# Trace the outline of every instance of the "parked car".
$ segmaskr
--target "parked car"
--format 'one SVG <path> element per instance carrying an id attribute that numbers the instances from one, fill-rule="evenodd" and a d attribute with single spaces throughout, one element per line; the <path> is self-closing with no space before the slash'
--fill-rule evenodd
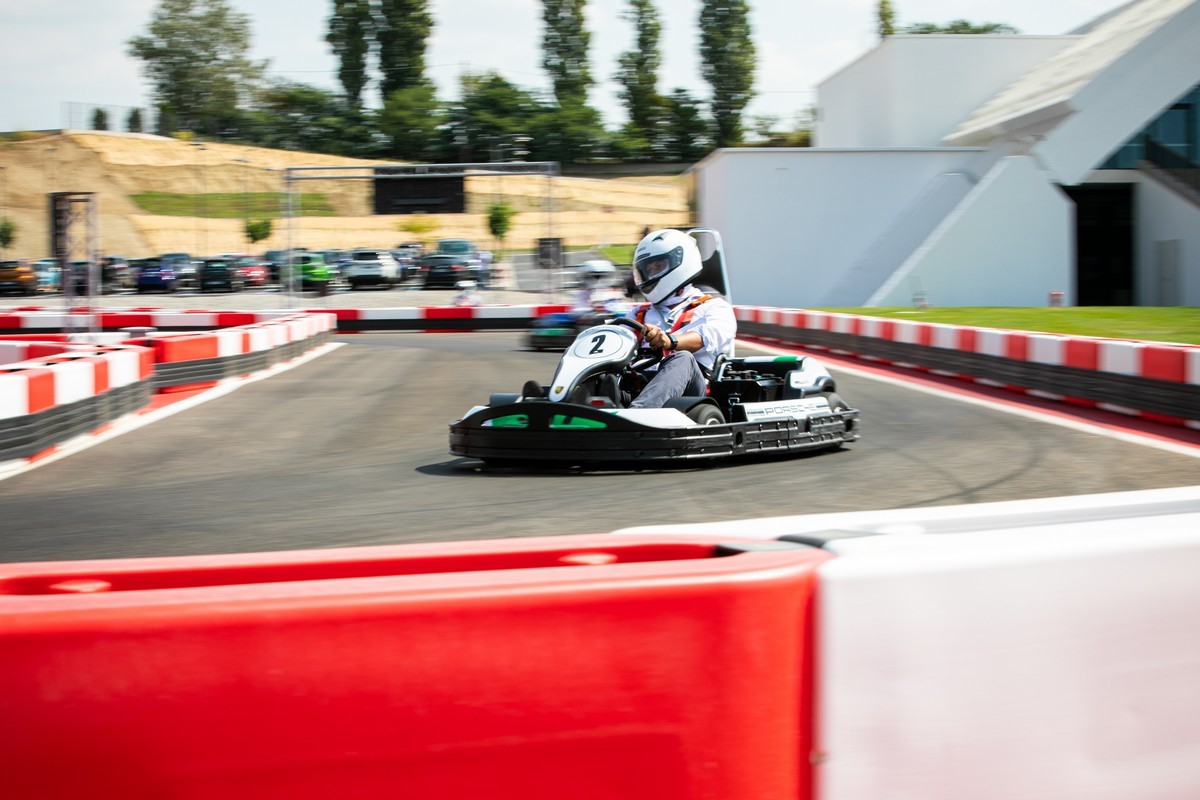
<path id="1" fill-rule="evenodd" d="M 38 280 L 37 291 L 44 293 L 56 293 L 61 291 L 61 269 L 56 258 L 44 258 L 37 261 L 32 265 Z"/>
<path id="2" fill-rule="evenodd" d="M 467 267 L 468 279 L 475 280 L 480 287 L 485 287 L 488 283 L 490 269 L 483 264 L 475 244 L 469 240 L 456 238 L 438 239 L 435 254 L 453 257 Z"/>
<path id="3" fill-rule="evenodd" d="M 297 253 L 293 258 L 293 263 L 300 282 L 300 289 L 315 289 L 321 292 L 327 288 L 331 277 L 331 271 L 319 253 Z"/>
<path id="4" fill-rule="evenodd" d="M 98 280 L 99 274 L 99 267 L 93 273 L 91 260 L 70 260 L 66 274 L 61 281 L 65 292 L 69 286 L 71 293 L 75 296 L 89 295 L 89 287 L 94 275 Z M 101 287 L 96 285 L 94 294 L 102 294 Z"/>
<path id="5" fill-rule="evenodd" d="M 211 258 L 202 260 L 198 272 L 198 283 L 200 292 L 211 290 L 241 291 L 245 285 L 245 281 L 234 259 L 224 258 Z"/>
<path id="6" fill-rule="evenodd" d="M 259 287 L 267 284 L 270 280 L 270 271 L 269 266 L 266 262 L 248 254 L 236 253 L 226 253 L 220 257 L 232 260 L 235 266 L 241 274 L 244 286 L 249 287 Z"/>
<path id="7" fill-rule="evenodd" d="M 292 282 L 292 288 L 299 291 L 310 289 L 324 290 L 329 288 L 329 284 L 331 272 L 328 265 L 319 253 L 298 252 L 292 256 L 292 266 L 283 268 L 283 286 L 287 288 L 289 276 Z"/>
<path id="8" fill-rule="evenodd" d="M 403 243 L 391 251 L 392 256 L 396 259 L 400 268 L 401 280 L 406 280 L 418 274 L 417 261 L 424 253 L 423 247 L 418 243 Z"/>
<path id="9" fill-rule="evenodd" d="M 173 284 L 176 289 L 197 288 L 197 266 L 190 254 L 181 252 L 163 254 L 160 258 L 160 265 L 170 267 L 173 274 Z"/>
<path id="10" fill-rule="evenodd" d="M 477 286 L 481 284 L 475 276 L 479 270 L 473 270 L 460 258 L 453 255 L 439 254 L 424 255 L 416 264 L 421 274 L 422 289 L 440 289 L 455 288 L 460 281 L 470 280 L 475 281 Z"/>
<path id="11" fill-rule="evenodd" d="M 351 252 L 349 261 L 344 263 L 342 274 L 351 289 L 370 285 L 390 288 L 400 282 L 399 266 L 389 251 L 374 249 L 356 249 Z"/>
<path id="12" fill-rule="evenodd" d="M 154 291 L 170 293 L 176 291 L 176 275 L 175 268 L 169 263 L 164 263 L 161 258 L 137 259 L 133 267 L 137 270 L 136 289 L 139 294 Z"/>
<path id="13" fill-rule="evenodd" d="M 36 294 L 38 290 L 38 279 L 37 274 L 31 265 L 25 260 L 6 260 L 0 262 L 0 292 L 16 292 L 28 296 Z"/>
<path id="14" fill-rule="evenodd" d="M 341 284 L 343 281 L 343 271 L 344 265 L 350 261 L 350 252 L 338 249 L 318 251 L 325 263 L 329 271 L 329 281 L 330 285 Z"/>
<path id="15" fill-rule="evenodd" d="M 269 281 L 272 283 L 280 283 L 281 273 L 287 261 L 288 251 L 279 249 L 265 251 L 262 261 L 268 265 L 269 273 Z"/>
<path id="16" fill-rule="evenodd" d="M 131 289 L 135 287 L 134 277 L 130 268 L 129 261 L 124 255 L 110 255 L 101 258 L 102 284 L 106 291 L 114 291 L 118 289 Z"/>

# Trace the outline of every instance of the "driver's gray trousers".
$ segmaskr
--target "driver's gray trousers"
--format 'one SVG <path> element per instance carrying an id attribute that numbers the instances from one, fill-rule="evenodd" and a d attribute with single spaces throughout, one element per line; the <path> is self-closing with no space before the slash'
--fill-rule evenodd
<path id="1" fill-rule="evenodd" d="M 677 351 L 662 361 L 656 373 L 639 395 L 630 404 L 630 408 L 659 408 L 664 406 L 670 399 L 683 396 L 703 397 L 706 393 L 707 381 L 698 363 L 692 353 L 687 351 Z"/>

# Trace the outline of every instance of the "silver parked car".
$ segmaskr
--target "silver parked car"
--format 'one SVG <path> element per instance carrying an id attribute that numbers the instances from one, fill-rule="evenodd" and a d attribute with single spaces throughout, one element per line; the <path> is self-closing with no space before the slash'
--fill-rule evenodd
<path id="1" fill-rule="evenodd" d="M 398 262 L 387 249 L 356 249 L 351 251 L 349 260 L 342 263 L 341 275 L 351 290 L 363 286 L 380 286 L 387 289 L 401 282 L 401 274 Z"/>

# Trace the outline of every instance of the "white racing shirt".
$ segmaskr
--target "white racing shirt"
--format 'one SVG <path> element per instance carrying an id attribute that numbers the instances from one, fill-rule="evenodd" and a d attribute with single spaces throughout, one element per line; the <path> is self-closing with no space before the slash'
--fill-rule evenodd
<path id="1" fill-rule="evenodd" d="M 731 352 L 736 335 L 737 323 L 732 306 L 725 300 L 717 295 L 692 309 L 692 320 L 673 332 L 672 327 L 691 301 L 706 294 L 691 284 L 657 304 L 651 304 L 646 313 L 644 323 L 652 324 L 677 337 L 686 332 L 699 332 L 705 346 L 693 354 L 700 365 L 706 369 L 712 369 L 718 354 Z M 627 316 L 635 316 L 636 308 Z"/>

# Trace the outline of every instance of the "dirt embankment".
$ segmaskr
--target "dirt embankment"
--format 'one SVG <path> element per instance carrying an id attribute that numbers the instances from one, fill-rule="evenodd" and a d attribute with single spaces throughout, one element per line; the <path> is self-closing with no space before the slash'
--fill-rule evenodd
<path id="1" fill-rule="evenodd" d="M 339 170 L 294 172 L 305 177 L 367 175 L 371 161 L 209 142 L 200 145 L 152 135 L 102 132 L 65 132 L 59 135 L 0 145 L 0 217 L 10 217 L 17 226 L 16 242 L 3 255 L 34 259 L 50 254 L 47 195 L 63 191 L 93 193 L 97 203 L 97 249 L 102 253 L 119 253 L 134 257 L 174 251 L 192 252 L 197 255 L 298 246 L 313 248 L 389 247 L 412 238 L 466 237 L 494 247 L 486 224 L 486 208 L 501 199 L 517 209 L 505 247 L 532 247 L 540 237 L 562 237 L 569 246 L 633 242 L 644 228 L 686 224 L 690 218 L 683 180 L 676 177 L 648 178 L 641 181 L 484 174 L 467 178 L 467 214 L 425 215 L 434 228 L 418 237 L 401 229 L 406 216 L 372 214 L 372 181 L 349 178 L 293 182 L 301 192 L 323 194 L 339 216 L 286 218 L 283 208 L 270 238 L 251 246 L 245 236 L 241 219 L 146 215 L 131 198 L 142 192 L 163 192 L 189 195 L 283 193 L 285 168 L 338 166 Z"/>

